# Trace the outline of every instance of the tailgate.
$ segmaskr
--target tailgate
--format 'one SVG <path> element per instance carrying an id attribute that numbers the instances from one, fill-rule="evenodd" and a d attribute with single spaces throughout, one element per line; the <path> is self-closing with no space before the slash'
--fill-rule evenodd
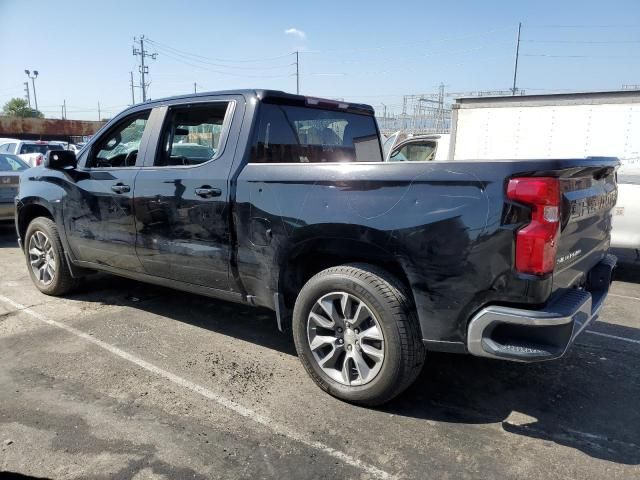
<path id="1" fill-rule="evenodd" d="M 553 284 L 554 289 L 576 285 L 582 282 L 586 273 L 603 258 L 609 248 L 611 228 L 611 215 L 617 199 L 617 188 L 615 174 L 615 168 L 610 166 L 604 167 L 589 166 L 562 171 L 560 177 L 560 188 L 562 196 L 561 226 L 558 244 Z"/>

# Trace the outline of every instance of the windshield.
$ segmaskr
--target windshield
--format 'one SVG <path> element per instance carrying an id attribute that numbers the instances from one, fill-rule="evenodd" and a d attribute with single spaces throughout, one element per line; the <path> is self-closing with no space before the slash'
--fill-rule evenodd
<path id="1" fill-rule="evenodd" d="M 376 123 L 373 116 L 316 108 L 264 103 L 261 108 L 252 150 L 252 162 L 263 163 L 305 163 L 328 162 L 382 162 L 382 156 Z"/>
<path id="2" fill-rule="evenodd" d="M 48 143 L 38 144 L 33 143 L 33 144 L 24 143 L 21 148 L 19 154 L 31 154 L 35 153 L 44 154 L 51 150 L 59 150 L 61 149 L 60 145 L 46 144 Z"/>
<path id="3" fill-rule="evenodd" d="M 20 171 L 25 170 L 30 167 L 25 163 L 17 156 L 4 154 L 0 154 L 0 171 L 6 172 L 9 171 Z"/>

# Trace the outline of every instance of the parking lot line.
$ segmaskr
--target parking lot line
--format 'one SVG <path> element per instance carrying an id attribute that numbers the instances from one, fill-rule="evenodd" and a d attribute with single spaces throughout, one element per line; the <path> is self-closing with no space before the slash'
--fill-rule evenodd
<path id="1" fill-rule="evenodd" d="M 610 293 L 607 295 L 615 297 L 628 299 L 638 301 L 640 301 L 640 298 L 631 296 Z"/>
<path id="2" fill-rule="evenodd" d="M 348 465 L 362 470 L 376 478 L 385 479 L 391 479 L 395 477 L 387 472 L 322 443 L 308 438 L 304 435 L 274 421 L 268 417 L 225 397 L 215 393 L 205 387 L 183 378 L 159 367 L 73 327 L 51 319 L 5 296 L 0 296 L 0 301 L 10 305 L 17 309 L 46 324 L 62 329 L 146 370 L 217 403 L 224 407 L 269 429 L 276 433 L 335 458 Z"/>
<path id="3" fill-rule="evenodd" d="M 629 338 L 612 335 L 595 331 L 591 330 L 587 330 L 586 333 L 589 333 L 595 335 L 604 337 L 618 340 L 636 344 L 640 344 L 640 340 L 631 339 Z"/>

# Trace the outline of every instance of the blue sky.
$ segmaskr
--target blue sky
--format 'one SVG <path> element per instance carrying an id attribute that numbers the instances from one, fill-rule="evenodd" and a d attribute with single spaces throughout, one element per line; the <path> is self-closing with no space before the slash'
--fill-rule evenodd
<path id="1" fill-rule="evenodd" d="M 296 91 L 292 51 L 300 49 L 301 93 L 369 103 L 379 108 L 384 103 L 392 112 L 401 109 L 402 95 L 434 92 L 442 82 L 448 92 L 506 89 L 511 87 L 517 23 L 523 24 L 518 86 L 530 92 L 621 88 L 621 84 L 640 84 L 640 2 L 636 0 L 618 1 L 467 1 L 441 2 L 419 1 L 260 1 L 40 1 L 0 0 L 0 106 L 13 96 L 24 96 L 25 68 L 40 70 L 36 85 L 39 107 L 48 116 L 60 116 L 60 106 L 66 98 L 68 117 L 95 119 L 100 101 L 103 116 L 111 116 L 132 102 L 128 74 L 132 70 L 138 83 L 137 60 L 131 53 L 133 37 L 143 34 L 155 43 L 146 44 L 158 59 L 149 61 L 151 85 L 148 96 L 155 98 L 192 91 L 194 81 L 201 90 L 253 87 Z"/>

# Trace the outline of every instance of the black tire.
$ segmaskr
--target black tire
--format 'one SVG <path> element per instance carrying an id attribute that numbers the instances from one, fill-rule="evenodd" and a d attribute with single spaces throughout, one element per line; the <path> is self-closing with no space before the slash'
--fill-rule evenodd
<path id="1" fill-rule="evenodd" d="M 419 374 L 424 363 L 426 352 L 421 339 L 419 324 L 411 298 L 400 282 L 386 271 L 368 264 L 347 264 L 326 269 L 312 277 L 302 288 L 297 298 L 293 314 L 293 333 L 296 349 L 300 359 L 308 373 L 318 386 L 333 396 L 351 403 L 369 406 L 376 406 L 388 402 L 411 385 Z M 363 385 L 346 385 L 335 380 L 325 373 L 313 356 L 307 335 L 307 324 L 309 315 L 317 300 L 323 296 L 336 291 L 343 291 L 356 297 L 365 304 L 378 320 L 384 337 L 384 360 L 378 373 L 370 382 Z"/>
<path id="2" fill-rule="evenodd" d="M 44 217 L 37 217 L 30 222 L 25 235 L 24 242 L 25 255 L 28 271 L 35 286 L 43 293 L 48 295 L 57 296 L 63 295 L 70 292 L 79 285 L 79 279 L 73 278 L 69 270 L 62 245 L 55 222 L 48 218 Z M 42 232 L 49 240 L 55 256 L 55 260 L 56 268 L 51 281 L 46 284 L 40 281 L 33 270 L 30 260 L 29 247 L 31 238 L 39 232 Z"/>

